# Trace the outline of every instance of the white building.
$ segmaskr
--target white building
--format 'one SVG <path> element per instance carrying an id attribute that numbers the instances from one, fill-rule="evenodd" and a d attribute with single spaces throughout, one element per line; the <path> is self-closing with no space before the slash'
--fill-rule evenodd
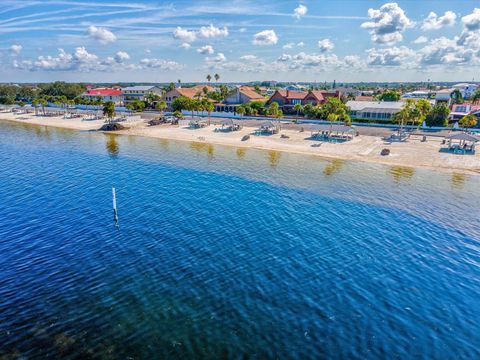
<path id="1" fill-rule="evenodd" d="M 409 93 L 404 93 L 401 97 L 405 99 L 409 98 L 416 99 L 426 99 L 430 98 L 431 93 L 429 91 L 425 91 L 419 90 L 418 91 L 408 92 Z"/>
<path id="2" fill-rule="evenodd" d="M 399 102 L 387 101 L 349 101 L 345 104 L 350 108 L 350 115 L 353 120 L 357 119 L 377 121 L 379 122 L 384 121 L 391 121 L 393 116 L 401 110 L 404 105 L 404 102 L 398 101 Z"/>
<path id="3" fill-rule="evenodd" d="M 471 98 L 477 89 L 478 87 L 478 85 L 474 84 L 462 83 L 458 83 L 460 84 L 457 84 L 452 87 L 454 90 L 459 89 L 462 94 L 463 98 L 467 99 Z"/>
<path id="4" fill-rule="evenodd" d="M 156 86 L 134 86 L 130 87 L 126 87 L 122 89 L 123 95 L 123 101 L 125 105 L 135 100 L 139 100 L 144 101 L 147 94 L 152 93 L 157 95 L 162 96 L 162 90 Z"/>

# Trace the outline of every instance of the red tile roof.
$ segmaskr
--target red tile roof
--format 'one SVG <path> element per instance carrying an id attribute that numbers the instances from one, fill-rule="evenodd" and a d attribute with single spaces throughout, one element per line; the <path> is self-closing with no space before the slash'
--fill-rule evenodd
<path id="1" fill-rule="evenodd" d="M 239 91 L 249 98 L 253 100 L 262 100 L 266 99 L 261 95 L 256 92 L 253 88 L 244 86 L 242 87 L 240 87 Z"/>
<path id="2" fill-rule="evenodd" d="M 122 92 L 123 91 L 109 88 L 97 88 L 95 89 L 90 89 L 85 92 L 84 95 L 97 96 L 118 96 L 122 94 Z"/>

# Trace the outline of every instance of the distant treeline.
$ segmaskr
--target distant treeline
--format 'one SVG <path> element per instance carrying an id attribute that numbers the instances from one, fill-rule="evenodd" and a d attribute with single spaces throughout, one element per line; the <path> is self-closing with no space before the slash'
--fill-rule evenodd
<path id="1" fill-rule="evenodd" d="M 36 86 L 30 85 L 0 85 L 0 104 L 4 104 L 9 105 L 19 103 L 31 102 L 35 99 L 42 98 L 64 97 L 69 100 L 73 100 L 86 90 L 85 84 L 77 83 L 56 82 L 52 83 L 40 84 Z"/>

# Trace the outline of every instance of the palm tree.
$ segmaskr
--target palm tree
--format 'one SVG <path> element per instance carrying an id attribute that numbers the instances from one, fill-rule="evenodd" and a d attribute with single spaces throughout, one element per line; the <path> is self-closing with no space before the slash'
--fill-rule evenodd
<path id="1" fill-rule="evenodd" d="M 106 101 L 103 108 L 103 115 L 107 117 L 109 122 L 114 118 L 116 114 L 115 109 L 115 105 L 113 101 Z"/>
<path id="2" fill-rule="evenodd" d="M 33 98 L 32 103 L 33 108 L 34 106 L 35 116 L 38 116 L 38 111 L 39 99 L 34 99 Z"/>
<path id="3" fill-rule="evenodd" d="M 214 76 L 216 82 L 218 82 L 219 78 L 220 80 L 220 76 L 217 72 Z"/>
<path id="4" fill-rule="evenodd" d="M 160 101 L 156 103 L 155 108 L 161 112 L 162 114 L 163 112 L 167 107 L 167 103 L 164 101 Z"/>
<path id="5" fill-rule="evenodd" d="M 454 104 L 462 104 L 463 102 L 463 96 L 460 90 L 459 89 L 455 89 L 451 94 L 451 99 L 452 99 Z"/>
<path id="6" fill-rule="evenodd" d="M 48 105 L 48 101 L 44 98 L 40 98 L 38 101 L 39 105 L 42 107 L 42 111 L 44 116 L 46 115 L 45 111 L 45 107 Z"/>
<path id="7" fill-rule="evenodd" d="M 205 98 L 201 101 L 202 108 L 205 112 L 206 110 L 208 114 L 208 125 L 210 126 L 211 121 L 210 120 L 211 112 L 213 112 L 215 108 L 214 104 L 209 100 Z"/>
<path id="8" fill-rule="evenodd" d="M 477 89 L 472 97 L 472 104 L 478 104 L 476 103 L 480 102 L 480 89 Z"/>
<path id="9" fill-rule="evenodd" d="M 296 111 L 296 117 L 295 122 L 298 122 L 299 113 L 302 111 L 303 111 L 303 107 L 302 104 L 298 103 L 296 104 L 295 104 L 293 109 Z"/>
<path id="10" fill-rule="evenodd" d="M 208 82 L 209 84 L 210 82 L 212 78 L 212 77 L 209 73 L 206 78 Z"/>
<path id="11" fill-rule="evenodd" d="M 236 109 L 236 114 L 237 112 L 240 116 L 241 118 L 246 112 L 246 107 L 243 105 L 239 105 Z"/>

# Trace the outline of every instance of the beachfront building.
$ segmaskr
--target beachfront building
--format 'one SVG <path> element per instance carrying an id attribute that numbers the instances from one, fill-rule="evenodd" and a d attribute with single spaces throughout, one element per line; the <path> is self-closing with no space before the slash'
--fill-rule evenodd
<path id="1" fill-rule="evenodd" d="M 438 90 L 435 95 L 435 102 L 438 103 L 447 103 L 447 105 L 450 105 L 451 101 L 451 97 L 453 90 L 451 89 L 441 89 L 443 90 Z"/>
<path id="2" fill-rule="evenodd" d="M 162 95 L 162 91 L 159 87 L 155 86 L 148 85 L 146 86 L 136 86 L 126 87 L 122 89 L 123 93 L 123 101 L 125 105 L 135 100 L 145 101 L 145 96 L 148 94 L 155 94 L 160 96 Z"/>
<path id="3" fill-rule="evenodd" d="M 81 95 L 81 97 L 87 100 L 95 100 L 99 98 L 104 102 L 113 101 L 116 105 L 121 104 L 122 100 L 123 100 L 122 95 L 122 91 L 118 89 L 108 88 L 90 88 Z"/>
<path id="4" fill-rule="evenodd" d="M 400 111 L 404 105 L 404 102 L 398 101 L 399 102 L 379 101 L 348 101 L 346 104 L 350 111 L 350 117 L 354 120 L 363 120 L 379 122 L 388 122 L 392 121 L 394 115 Z"/>
<path id="5" fill-rule="evenodd" d="M 285 112 L 294 112 L 293 108 L 295 105 L 300 104 L 303 106 L 307 104 L 312 104 L 313 106 L 320 105 L 326 102 L 328 97 L 334 97 L 339 98 L 341 94 L 337 91 L 323 91 L 318 90 L 310 91 L 300 91 L 280 90 L 276 90 L 274 94 L 270 98 L 267 102 L 267 106 L 268 105 L 274 102 L 278 103 L 279 107 Z"/>
<path id="6" fill-rule="evenodd" d="M 205 93 L 205 91 L 210 92 L 215 91 L 214 87 L 207 85 L 195 85 L 195 86 L 187 88 L 178 87 L 171 90 L 166 93 L 163 98 L 167 105 L 167 107 L 171 109 L 171 105 L 173 101 L 177 98 L 183 96 L 192 99 L 196 97 L 203 96 Z"/>
<path id="7" fill-rule="evenodd" d="M 252 88 L 247 86 L 240 86 L 235 89 L 228 95 L 222 103 L 216 104 L 215 111 L 222 112 L 235 112 L 237 107 L 242 104 L 246 104 L 252 101 L 266 101 L 265 97 L 258 93 Z"/>
<path id="8" fill-rule="evenodd" d="M 459 90 L 461 93 L 464 99 L 468 99 L 472 97 L 479 86 L 475 84 L 464 83 L 460 83 L 452 86 L 453 91 L 454 90 Z"/>

